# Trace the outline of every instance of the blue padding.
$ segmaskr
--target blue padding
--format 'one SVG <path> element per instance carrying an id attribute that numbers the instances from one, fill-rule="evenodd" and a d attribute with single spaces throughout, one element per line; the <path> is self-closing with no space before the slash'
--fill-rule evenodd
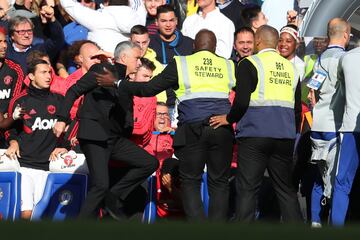
<path id="1" fill-rule="evenodd" d="M 19 219 L 21 214 L 20 210 L 21 206 L 21 174 L 18 172 L 0 172 L 0 218 L 4 220 L 12 220 Z"/>
<path id="2" fill-rule="evenodd" d="M 201 191 L 201 198 L 202 200 L 205 213 L 205 216 L 209 216 L 208 215 L 209 197 L 208 192 L 207 175 L 207 172 L 204 172 L 202 176 Z"/>
<path id="3" fill-rule="evenodd" d="M 147 203 L 144 210 L 142 222 L 150 224 L 155 222 L 157 215 L 156 200 L 157 188 L 156 179 L 156 175 L 154 174 L 148 178 L 148 196 Z"/>
<path id="4" fill-rule="evenodd" d="M 32 220 L 50 219 L 55 220 L 62 220 L 76 217 L 80 210 L 81 206 L 84 201 L 86 197 L 87 191 L 87 175 L 78 174 L 62 173 L 50 173 L 48 176 L 42 199 L 39 202 L 35 207 L 32 214 Z"/>
<path id="5" fill-rule="evenodd" d="M 167 134 L 171 135 L 175 135 L 175 131 L 167 132 L 153 131 L 152 134 L 155 135 L 159 135 L 163 134 L 163 135 Z"/>

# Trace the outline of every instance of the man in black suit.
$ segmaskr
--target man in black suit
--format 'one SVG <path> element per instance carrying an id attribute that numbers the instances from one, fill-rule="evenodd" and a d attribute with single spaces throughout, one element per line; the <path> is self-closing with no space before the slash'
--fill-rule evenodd
<path id="1" fill-rule="evenodd" d="M 140 64 L 141 50 L 139 46 L 128 41 L 125 41 L 118 44 L 114 53 L 115 64 L 105 63 L 96 64 L 92 66 L 88 73 L 83 76 L 78 82 L 69 89 L 65 97 L 63 106 L 58 116 L 58 121 L 54 127 L 54 132 L 58 137 L 63 132 L 67 123 L 69 123 L 69 111 L 74 101 L 80 96 L 84 94 L 84 101 L 78 113 L 79 121 L 79 128 L 77 136 L 81 149 L 85 154 L 89 170 L 89 174 L 91 186 L 84 204 L 80 213 L 80 217 L 84 218 L 96 216 L 98 209 L 104 200 L 106 210 L 116 219 L 123 218 L 123 213 L 121 210 L 123 206 L 123 202 L 130 192 L 140 184 L 158 168 L 158 161 L 144 150 L 137 146 L 127 138 L 132 134 L 133 120 L 133 96 L 123 91 L 117 91 L 113 88 L 109 88 L 99 87 L 96 82 L 95 73 L 103 73 L 105 66 L 120 79 L 125 79 L 128 74 L 135 72 Z M 124 162 L 130 169 L 114 186 L 109 189 L 109 180 L 108 163 L 109 159 Z"/>

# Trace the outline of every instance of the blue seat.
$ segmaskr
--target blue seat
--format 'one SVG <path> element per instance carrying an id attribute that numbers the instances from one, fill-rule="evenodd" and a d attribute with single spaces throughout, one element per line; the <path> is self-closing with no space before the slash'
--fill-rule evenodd
<path id="1" fill-rule="evenodd" d="M 87 175 L 80 174 L 60 173 L 50 173 L 48 176 L 42 199 L 38 203 L 33 210 L 32 216 L 32 220 L 50 219 L 53 220 L 62 220 L 70 218 L 73 218 L 77 216 L 84 201 L 86 197 L 87 191 L 87 182 L 88 180 Z"/>
<path id="2" fill-rule="evenodd" d="M 205 215 L 206 216 L 208 216 L 209 198 L 208 191 L 207 176 L 207 172 L 204 172 L 202 176 L 201 191 L 201 201 L 202 199 Z"/>
<path id="3" fill-rule="evenodd" d="M 154 174 L 148 178 L 148 200 L 144 210 L 142 221 L 144 223 L 146 223 L 150 224 L 155 222 L 157 216 L 156 197 L 157 192 L 156 183 L 157 179 L 155 174 Z M 201 200 L 202 200 L 205 213 L 205 216 L 208 216 L 209 197 L 208 193 L 207 176 L 207 172 L 204 172 L 202 176 L 201 189 Z"/>
<path id="4" fill-rule="evenodd" d="M 21 174 L 18 172 L 0 172 L 0 219 L 5 220 L 15 220 L 20 218 L 21 212 Z"/>
<path id="5" fill-rule="evenodd" d="M 147 181 L 148 181 L 148 197 L 146 205 L 144 211 L 142 219 L 143 224 L 144 223 L 149 223 L 147 224 L 153 223 L 155 222 L 157 215 L 156 199 L 157 189 L 157 182 L 156 175 L 155 173 L 149 177 Z"/>

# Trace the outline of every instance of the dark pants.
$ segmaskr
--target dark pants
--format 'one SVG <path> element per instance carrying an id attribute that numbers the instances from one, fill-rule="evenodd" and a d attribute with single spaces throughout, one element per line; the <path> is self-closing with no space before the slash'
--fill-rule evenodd
<path id="1" fill-rule="evenodd" d="M 197 134 L 188 130 L 186 139 L 196 139 L 196 141 L 187 142 L 184 146 L 175 148 L 175 153 L 179 160 L 179 170 L 181 185 L 182 200 L 185 213 L 189 220 L 198 220 L 204 218 L 204 210 L 201 198 L 200 190 L 203 171 L 206 163 L 208 176 L 209 209 L 208 213 L 211 220 L 225 220 L 227 216 L 229 199 L 229 180 L 232 155 L 233 141 L 233 130 L 229 127 L 222 127 L 215 129 L 208 126 L 201 126 Z M 192 134 L 197 136 L 188 136 Z"/>
<path id="2" fill-rule="evenodd" d="M 121 200 L 123 200 L 139 185 L 145 181 L 147 177 L 151 175 L 158 167 L 158 160 L 126 138 L 121 137 L 119 138 L 107 141 L 95 141 L 79 139 L 81 149 L 85 155 L 89 171 L 90 188 L 86 199 L 83 205 L 79 216 L 83 218 L 89 217 L 93 217 L 97 215 L 97 211 L 104 199 L 105 195 L 109 189 L 109 172 L 108 165 L 109 159 L 116 161 L 120 161 L 127 164 L 130 169 L 118 182 L 111 187 L 110 191 Z"/>
<path id="3" fill-rule="evenodd" d="M 248 222 L 255 220 L 255 214 L 257 203 L 257 199 L 260 187 L 262 182 L 265 169 L 267 169 L 275 191 L 279 204 L 283 221 L 301 221 L 302 219 L 296 192 L 292 181 L 294 140 L 286 139 L 260 138 L 241 138 L 237 140 L 238 148 L 238 169 L 236 177 L 237 199 L 236 216 L 237 220 Z"/>

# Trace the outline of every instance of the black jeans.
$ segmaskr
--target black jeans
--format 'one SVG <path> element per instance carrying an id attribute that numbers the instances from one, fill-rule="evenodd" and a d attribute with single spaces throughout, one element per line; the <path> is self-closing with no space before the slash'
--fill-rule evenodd
<path id="1" fill-rule="evenodd" d="M 125 200 L 132 190 L 145 181 L 159 166 L 158 160 L 132 142 L 128 139 L 123 137 L 106 141 L 95 141 L 79 139 L 80 146 L 85 155 L 89 171 L 90 188 L 86 199 L 82 207 L 80 214 L 80 218 L 92 217 L 96 217 L 98 208 L 104 199 L 105 195 L 109 190 L 121 200 Z M 114 185 L 109 189 L 109 173 L 108 164 L 110 159 L 123 162 L 127 164 L 130 170 Z"/>
<path id="2" fill-rule="evenodd" d="M 269 175 L 277 197 L 283 221 L 301 221 L 302 219 L 295 189 L 292 182 L 293 166 L 293 158 L 294 140 L 290 139 L 256 138 L 240 138 L 237 140 L 238 148 L 238 165 L 236 177 L 237 202 L 236 213 L 236 220 L 248 222 L 255 220 L 255 215 L 257 199 L 265 170 L 267 168 Z"/>
<path id="3" fill-rule="evenodd" d="M 228 212 L 229 196 L 229 181 L 233 144 L 234 140 L 232 127 L 222 127 L 215 129 L 209 126 L 200 126 L 201 130 L 194 132 L 188 131 L 185 137 L 192 140 L 181 147 L 175 148 L 175 153 L 179 160 L 179 170 L 181 185 L 181 191 L 184 210 L 186 215 L 189 220 L 196 220 L 203 219 L 205 215 L 200 193 L 201 181 L 204 168 L 206 163 L 208 176 L 209 209 L 208 213 L 211 220 L 225 220 Z M 194 134 L 193 137 L 188 135 Z"/>

